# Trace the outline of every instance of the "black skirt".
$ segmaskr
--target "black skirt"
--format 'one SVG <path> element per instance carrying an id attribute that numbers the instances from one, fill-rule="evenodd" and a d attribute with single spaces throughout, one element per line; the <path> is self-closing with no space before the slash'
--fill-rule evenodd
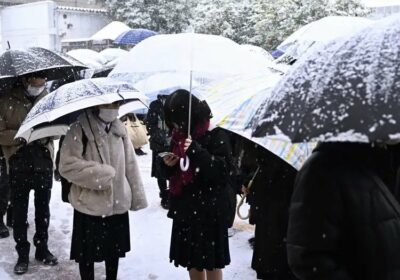
<path id="1" fill-rule="evenodd" d="M 172 229 L 170 251 L 170 262 L 174 262 L 175 266 L 181 266 L 185 267 L 189 270 L 194 268 L 200 271 L 204 269 L 208 270 L 221 269 L 230 263 L 229 243 L 228 238 L 227 227 L 224 225 L 214 224 L 186 223 L 178 222 L 174 220 Z"/>
<path id="2" fill-rule="evenodd" d="M 114 215 L 106 217 L 88 215 L 75 210 L 74 213 L 73 228 L 70 259 L 79 262 L 101 262 L 111 258 L 120 257 L 125 257 L 126 252 L 130 251 L 129 217 L 128 212 L 118 215 Z"/>

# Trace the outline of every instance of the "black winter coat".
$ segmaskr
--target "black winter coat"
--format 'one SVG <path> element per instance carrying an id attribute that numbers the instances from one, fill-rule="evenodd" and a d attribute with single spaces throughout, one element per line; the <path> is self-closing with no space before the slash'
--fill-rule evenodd
<path id="1" fill-rule="evenodd" d="M 205 135 L 199 139 L 193 141 L 187 152 L 191 165 L 195 170 L 195 174 L 192 183 L 183 187 L 183 191 L 181 195 L 177 196 L 171 196 L 169 213 L 168 211 L 168 217 L 184 222 L 205 224 L 214 223 L 225 223 L 229 224 L 229 214 L 232 209 L 230 204 L 228 187 L 230 187 L 228 182 L 229 170 L 229 165 L 232 159 L 232 155 L 229 136 L 221 128 L 216 128 L 210 131 L 207 131 Z M 173 168 L 169 172 L 174 172 Z M 175 168 L 179 168 L 179 164 Z"/>
<path id="2" fill-rule="evenodd" d="M 251 199 L 248 201 L 250 205 L 250 222 L 256 225 L 255 232 L 255 243 L 252 261 L 252 267 L 257 273 L 258 279 L 284 279 L 286 280 L 295 279 L 289 268 L 286 251 L 286 237 L 288 224 L 290 199 L 293 191 L 294 182 L 297 170 L 286 162 L 267 150 L 261 147 L 255 148 L 255 144 L 244 139 L 244 143 L 240 147 L 245 151 L 241 161 L 241 168 L 244 172 L 244 183 L 246 186 L 253 176 L 258 165 L 260 169 L 254 179 L 249 195 Z"/>
<path id="3" fill-rule="evenodd" d="M 147 115 L 146 125 L 148 132 L 150 136 L 149 143 L 150 141 L 150 149 L 156 152 L 163 152 L 167 151 L 169 147 L 170 135 L 169 129 L 166 124 L 164 110 L 162 100 L 158 99 L 150 103 L 149 109 Z"/>
<path id="4" fill-rule="evenodd" d="M 325 143 L 317 147 L 313 154 L 300 171 L 296 179 L 295 188 L 291 203 L 287 245 L 289 266 L 298 278 L 304 280 L 313 279 L 336 280 L 400 280 L 400 207 L 389 191 L 396 185 L 396 174 L 398 164 L 392 167 L 390 149 L 372 147 L 367 144 L 337 143 Z"/>

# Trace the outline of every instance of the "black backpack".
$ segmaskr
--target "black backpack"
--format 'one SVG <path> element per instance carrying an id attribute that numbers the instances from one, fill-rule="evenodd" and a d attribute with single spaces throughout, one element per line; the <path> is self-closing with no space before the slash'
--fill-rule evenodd
<path id="1" fill-rule="evenodd" d="M 63 177 L 61 175 L 58 170 L 60 158 L 60 151 L 63 141 L 65 137 L 63 135 L 60 139 L 59 144 L 59 149 L 56 156 L 56 168 L 55 172 L 60 179 L 61 185 L 61 197 L 63 202 L 70 203 L 68 199 L 68 197 L 72 185 L 73 184 Z M 82 142 L 83 146 L 82 155 L 85 155 L 88 139 L 82 128 Z"/>

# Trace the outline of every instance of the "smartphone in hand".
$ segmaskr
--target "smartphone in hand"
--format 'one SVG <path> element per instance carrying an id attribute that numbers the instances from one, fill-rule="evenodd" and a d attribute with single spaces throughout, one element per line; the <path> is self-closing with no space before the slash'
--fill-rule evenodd
<path id="1" fill-rule="evenodd" d="M 173 157 L 177 157 L 178 156 L 171 152 L 162 152 L 157 155 L 163 158 L 167 156 Z"/>

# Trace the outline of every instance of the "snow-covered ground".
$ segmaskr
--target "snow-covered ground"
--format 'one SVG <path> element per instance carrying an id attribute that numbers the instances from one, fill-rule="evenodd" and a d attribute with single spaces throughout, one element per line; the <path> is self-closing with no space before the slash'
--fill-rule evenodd
<path id="1" fill-rule="evenodd" d="M 156 180 L 150 177 L 151 161 L 151 152 L 145 147 L 147 155 L 138 157 L 149 203 L 149 207 L 138 212 L 130 212 L 131 245 L 132 249 L 120 263 L 118 279 L 122 280 L 127 279 L 144 280 L 148 279 L 167 280 L 188 279 L 188 274 L 185 268 L 177 268 L 169 262 L 169 247 L 171 224 L 171 220 L 166 217 L 166 211 L 159 206 L 158 188 Z M 14 247 L 15 243 L 12 237 L 0 240 L 0 280 L 16 279 L 27 280 L 72 280 L 79 279 L 78 265 L 73 261 L 69 261 L 69 255 L 72 224 L 72 208 L 69 204 L 61 202 L 61 187 L 58 182 L 54 182 L 51 203 L 51 219 L 49 233 L 49 248 L 59 259 L 59 265 L 51 267 L 41 265 L 34 260 L 34 246 L 31 245 L 29 272 L 21 276 L 14 275 L 13 270 L 17 257 Z M 247 241 L 253 234 L 253 228 L 246 221 L 236 220 L 234 227 L 236 234 L 230 238 L 231 264 L 224 269 L 224 279 L 231 280 L 235 279 L 246 280 L 256 279 L 255 273 L 250 267 L 252 252 Z M 28 232 L 28 239 L 32 242 L 35 227 L 34 222 L 33 191 L 31 197 L 28 220 L 30 224 Z M 96 279 L 105 279 L 104 263 L 99 263 L 95 265 L 96 273 Z"/>

